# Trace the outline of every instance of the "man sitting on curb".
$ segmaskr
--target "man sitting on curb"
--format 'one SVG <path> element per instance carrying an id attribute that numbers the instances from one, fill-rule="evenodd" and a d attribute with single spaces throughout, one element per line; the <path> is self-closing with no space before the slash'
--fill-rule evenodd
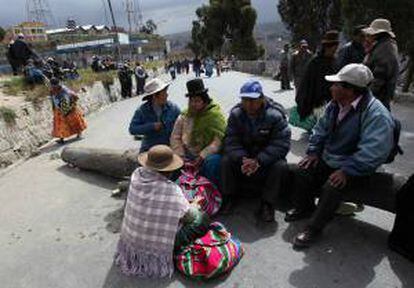
<path id="1" fill-rule="evenodd" d="M 274 207 L 278 194 L 281 189 L 281 183 L 287 169 L 286 156 L 289 150 L 291 133 L 285 116 L 283 107 L 264 95 L 261 84 L 257 81 L 251 80 L 244 84 L 240 91 L 241 104 L 236 105 L 231 111 L 228 122 L 224 145 L 224 155 L 222 159 L 222 192 L 224 199 L 222 214 L 230 213 L 236 194 L 241 188 L 240 181 L 255 183 L 261 188 L 261 206 L 258 214 L 262 220 L 268 222 L 274 221 Z"/>
<path id="2" fill-rule="evenodd" d="M 333 83 L 330 89 L 333 99 L 327 106 L 324 114 L 315 127 L 310 138 L 306 157 L 299 162 L 299 166 L 295 173 L 293 201 L 296 208 L 287 213 L 285 219 L 288 222 L 310 217 L 310 223 L 304 231 L 298 234 L 294 240 L 294 247 L 299 248 L 308 247 L 320 234 L 330 220 L 341 202 L 347 200 L 368 204 L 367 199 L 375 197 L 373 189 L 357 189 L 368 185 L 377 168 L 386 161 L 393 146 L 393 133 L 394 123 L 389 112 L 380 101 L 375 98 L 367 87 L 374 78 L 369 68 L 362 64 L 349 64 L 343 68 L 335 75 L 325 76 L 326 80 Z M 315 207 L 315 198 L 320 190 L 318 205 Z"/>

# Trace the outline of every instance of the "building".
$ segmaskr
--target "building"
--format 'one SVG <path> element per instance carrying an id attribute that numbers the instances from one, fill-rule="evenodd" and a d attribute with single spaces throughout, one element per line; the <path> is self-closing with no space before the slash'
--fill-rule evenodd
<path id="1" fill-rule="evenodd" d="M 84 25 L 80 26 L 76 26 L 76 29 L 62 28 L 47 30 L 46 33 L 51 41 L 58 40 L 71 39 L 76 38 L 80 40 L 93 40 L 97 38 L 106 37 L 112 33 L 111 29 L 107 26 L 103 25 Z"/>
<path id="2" fill-rule="evenodd" d="M 17 35 L 22 34 L 25 36 L 25 40 L 30 42 L 34 42 L 47 41 L 48 39 L 46 32 L 46 27 L 44 23 L 40 22 L 23 22 L 13 27 L 12 28 L 12 35 L 14 39 L 17 38 Z"/>

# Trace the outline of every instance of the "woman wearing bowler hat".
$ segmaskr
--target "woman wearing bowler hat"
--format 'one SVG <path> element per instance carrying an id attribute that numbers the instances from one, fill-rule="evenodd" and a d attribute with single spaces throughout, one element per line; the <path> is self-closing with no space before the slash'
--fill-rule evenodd
<path id="1" fill-rule="evenodd" d="M 201 174 L 216 184 L 220 183 L 220 157 L 219 152 L 225 132 L 226 125 L 226 121 L 220 107 L 217 103 L 213 102 L 208 93 L 208 89 L 205 88 L 202 79 L 197 78 L 187 82 L 186 86 L 188 91 L 186 95 L 189 99 L 188 109 L 183 112 L 178 118 L 176 122 L 172 133 L 170 142 L 172 149 L 186 161 L 200 168 Z"/>
<path id="2" fill-rule="evenodd" d="M 144 278 L 158 278 L 172 276 L 174 269 L 173 255 L 174 249 L 187 244 L 206 233 L 209 220 L 200 210 L 197 201 L 191 204 L 185 198 L 180 187 L 169 179 L 172 172 L 183 166 L 183 160 L 166 145 L 156 145 L 147 152 L 139 154 L 138 160 L 142 167 L 137 168 L 132 175 L 128 196 L 126 203 L 120 237 L 115 256 L 115 264 L 120 267 L 121 271 L 128 276 L 136 276 Z"/>

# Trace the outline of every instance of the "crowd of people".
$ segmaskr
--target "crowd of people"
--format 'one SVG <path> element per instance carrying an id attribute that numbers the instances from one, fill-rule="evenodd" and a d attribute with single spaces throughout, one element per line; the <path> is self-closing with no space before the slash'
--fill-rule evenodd
<path id="1" fill-rule="evenodd" d="M 294 62 L 301 66 L 294 70 L 299 97 L 305 98 L 300 104 L 300 114 L 305 116 L 320 108 L 319 119 L 310 137 L 306 155 L 295 167 L 288 166 L 286 158 L 291 142 L 291 134 L 286 113 L 282 106 L 265 95 L 261 83 L 255 80 L 250 80 L 243 84 L 238 94 L 240 102 L 233 107 L 227 121 L 220 107 L 210 96 L 201 78 L 196 78 L 187 82 L 188 108 L 183 111 L 168 99 L 168 84 L 160 79 L 151 80 L 144 88 L 145 103 L 137 109 L 129 127 L 131 135 L 144 135 L 138 160 L 142 166 L 134 172 L 128 196 L 120 240 L 116 256 L 116 262 L 125 274 L 143 276 L 166 276 L 172 270 L 161 270 L 163 266 L 170 267 L 174 258 L 163 256 L 175 254 L 174 241 L 187 221 L 182 220 L 194 209 L 200 211 L 199 199 L 189 201 L 174 181 L 178 177 L 177 170 L 191 167 L 215 185 L 222 195 L 220 214 L 231 214 L 245 190 L 261 199 L 256 215 L 264 222 L 275 222 L 274 211 L 282 195 L 287 196 L 293 208 L 285 214 L 286 223 L 308 218 L 308 224 L 293 240 L 293 246 L 299 249 L 309 247 L 321 236 L 322 232 L 345 202 L 370 205 L 395 212 L 395 195 L 385 195 L 372 190 L 375 180 L 383 176 L 376 171 L 381 165 L 392 162 L 398 152 L 398 122 L 391 114 L 389 101 L 392 97 L 390 87 L 395 88 L 394 78 L 383 75 L 395 73 L 393 64 L 384 69 L 384 61 L 376 62 L 378 50 L 390 57 L 395 56 L 395 42 L 389 21 L 378 18 L 367 28 L 357 27 L 352 42 L 345 45 L 339 54 L 342 67 L 337 68 L 336 50 L 339 44 L 337 31 L 328 31 L 322 39 L 322 50 L 312 57 L 305 41 L 301 41 L 301 49 L 294 53 Z M 144 199 L 151 199 L 145 212 L 162 218 L 175 215 L 169 231 L 168 246 L 158 251 L 140 236 L 145 234 L 162 235 L 163 225 L 146 225 L 147 218 L 133 217 L 138 210 L 132 207 Z M 371 41 L 366 55 L 362 55 L 361 43 L 356 41 L 366 37 Z M 146 263 L 143 259 L 165 260 L 164 264 Z M 153 236 L 154 244 L 161 240 Z"/>
<path id="2" fill-rule="evenodd" d="M 241 86 L 237 96 L 240 102 L 233 107 L 227 120 L 220 106 L 211 96 L 200 75 L 211 77 L 215 69 L 218 76 L 226 62 L 209 58 L 168 62 L 165 68 L 173 80 L 181 73 L 190 74 L 190 63 L 196 78 L 186 82 L 188 106 L 183 110 L 168 99 L 169 84 L 158 77 L 146 82 L 148 75 L 141 63 L 124 62 L 117 65 L 109 58 L 93 57 L 91 68 L 96 72 L 118 69 L 122 98 L 132 98 L 133 76 L 136 81 L 136 95 L 141 95 L 144 102 L 135 112 L 129 126 L 129 134 L 142 137 L 138 161 L 141 165 L 132 175 L 115 262 L 125 274 L 143 277 L 170 277 L 174 269 L 174 256 L 185 246 L 204 235 L 211 222 L 199 204 L 207 199 L 187 199 L 176 181 L 182 172 L 190 170 L 210 182 L 220 193 L 220 214 L 231 214 L 244 193 L 260 198 L 257 216 L 262 222 L 275 222 L 275 209 L 282 195 L 289 198 L 292 208 L 284 215 L 286 223 L 308 218 L 308 224 L 293 240 L 293 246 L 299 249 L 309 247 L 317 240 L 343 203 L 365 204 L 395 211 L 395 195 L 383 195 L 370 189 L 379 167 L 393 160 L 398 150 L 398 136 L 399 122 L 392 116 L 390 103 L 394 94 L 398 72 L 398 50 L 390 21 L 376 18 L 368 27 L 362 26 L 355 27 L 352 40 L 339 49 L 339 32 L 334 30 L 327 31 L 322 38 L 320 50 L 313 56 L 305 39 L 300 41 L 297 51 L 290 54 L 289 45 L 285 45 L 280 64 L 280 79 L 284 90 L 290 89 L 290 78 L 292 74 L 296 91 L 297 112 L 301 120 L 316 115 L 318 119 L 310 135 L 305 157 L 294 167 L 288 166 L 286 157 L 291 147 L 291 133 L 288 116 L 282 106 L 266 95 L 260 82 L 256 80 L 249 80 Z M 66 77 L 63 69 L 76 71 L 76 67 L 68 62 L 61 67 L 52 57 L 41 67 L 34 53 L 24 47 L 19 38 L 9 50 L 16 70 L 24 68 L 29 78 L 36 83 L 45 77 L 50 79 L 52 104 L 54 117 L 53 134 L 61 142 L 73 135 L 80 137 L 87 124 L 77 106 L 77 95 L 59 82 Z M 23 50 L 21 59 L 15 59 L 15 49 Z M 242 248 L 236 258 L 241 258 Z"/>
<path id="3" fill-rule="evenodd" d="M 335 30 L 327 31 L 321 40 L 321 48 L 313 55 L 306 40 L 301 40 L 297 49 L 291 54 L 289 50 L 290 44 L 286 44 L 281 55 L 280 71 L 281 89 L 285 90 L 290 89 L 289 83 L 292 76 L 296 89 L 296 100 L 301 118 L 305 118 L 326 104 L 330 99 L 329 86 L 324 76 L 338 71 L 347 64 L 354 63 L 362 63 L 369 67 L 375 77 L 370 86 L 376 97 L 390 110 L 390 102 L 394 97 L 399 71 L 398 50 L 395 35 L 392 30 L 391 23 L 386 19 L 375 19 L 369 27 L 361 25 L 354 27 L 351 40 L 340 48 L 339 32 Z"/>
<path id="4" fill-rule="evenodd" d="M 79 78 L 77 67 L 74 61 L 68 60 L 59 61 L 53 57 L 46 57 L 44 59 L 37 54 L 24 39 L 24 34 L 19 34 L 16 40 L 8 45 L 7 57 L 12 68 L 14 75 L 22 74 L 27 84 L 42 84 L 46 81 L 50 81 L 53 77 L 62 80 L 73 80 Z"/>
<path id="5" fill-rule="evenodd" d="M 212 57 L 207 57 L 201 60 L 197 55 L 192 61 L 186 58 L 182 60 L 171 60 L 165 64 L 165 70 L 166 73 L 170 74 L 172 80 L 176 79 L 177 74 L 190 74 L 190 66 L 196 77 L 200 77 L 204 73 L 206 77 L 212 77 L 215 71 L 216 75 L 220 76 L 223 71 L 228 71 L 231 67 L 231 63 L 225 59 L 217 58 L 215 61 Z"/>

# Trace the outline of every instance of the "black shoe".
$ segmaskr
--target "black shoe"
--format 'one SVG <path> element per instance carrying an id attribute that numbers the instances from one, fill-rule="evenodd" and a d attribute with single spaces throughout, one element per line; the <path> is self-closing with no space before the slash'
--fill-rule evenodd
<path id="1" fill-rule="evenodd" d="M 59 138 L 61 139 L 56 140 L 56 143 L 63 145 L 65 143 L 64 138 Z"/>
<path id="2" fill-rule="evenodd" d="M 293 248 L 296 249 L 306 248 L 310 247 L 321 234 L 321 231 L 310 227 L 309 227 L 300 233 L 296 236 L 293 242 Z"/>
<path id="3" fill-rule="evenodd" d="M 229 215 L 233 213 L 234 207 L 234 202 L 232 198 L 233 197 L 224 197 L 223 200 L 222 205 L 220 210 L 220 214 L 223 215 Z"/>
<path id="4" fill-rule="evenodd" d="M 295 208 L 286 212 L 284 220 L 287 222 L 292 222 L 304 219 L 311 217 L 315 209 L 301 209 Z"/>
<path id="5" fill-rule="evenodd" d="M 267 222 L 275 222 L 274 209 L 269 203 L 263 202 L 261 205 L 259 212 L 259 216 L 262 221 Z"/>

